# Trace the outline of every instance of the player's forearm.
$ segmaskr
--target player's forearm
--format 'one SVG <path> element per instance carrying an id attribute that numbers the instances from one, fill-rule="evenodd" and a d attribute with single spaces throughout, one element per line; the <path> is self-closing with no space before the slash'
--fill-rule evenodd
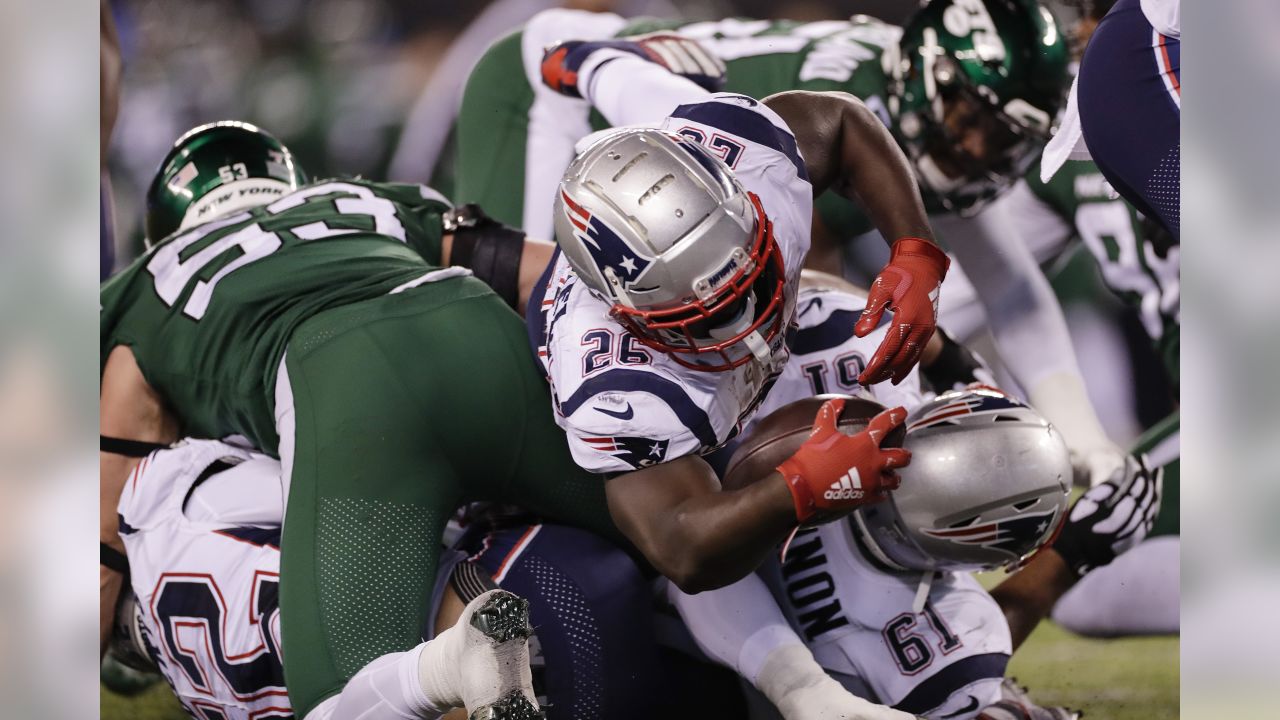
<path id="1" fill-rule="evenodd" d="M 113 628 L 116 605 L 124 583 L 124 575 L 100 565 L 100 657 L 105 654 Z"/>
<path id="2" fill-rule="evenodd" d="M 1049 615 L 1057 601 L 1075 584 L 1077 578 L 1057 552 L 1050 547 L 1042 551 L 1024 568 L 1005 580 L 990 593 L 1002 609 L 1009 626 L 1014 651 L 1025 641 L 1040 622 Z"/>
<path id="3" fill-rule="evenodd" d="M 671 579 L 684 591 L 692 593 L 724 586 L 752 572 L 796 524 L 793 502 L 783 480 L 775 472 L 765 479 L 736 491 L 721 491 L 710 470 L 700 458 L 690 457 L 614 478 L 606 486 L 611 513 L 619 528 L 659 572 Z"/>
<path id="4" fill-rule="evenodd" d="M 579 88 L 583 95 L 605 118 L 614 127 L 639 124 L 657 125 L 680 105 L 706 100 L 710 93 L 690 80 L 675 74 L 660 65 L 629 54 L 606 50 L 597 53 L 584 63 L 579 73 Z"/>

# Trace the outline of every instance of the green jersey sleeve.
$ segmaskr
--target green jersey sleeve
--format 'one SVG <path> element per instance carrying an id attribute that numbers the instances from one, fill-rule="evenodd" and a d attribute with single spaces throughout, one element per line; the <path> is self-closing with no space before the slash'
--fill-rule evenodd
<path id="1" fill-rule="evenodd" d="M 383 295 L 426 274 L 440 261 L 441 216 L 449 206 L 443 197 L 419 186 L 372 183 L 361 180 L 329 180 L 310 185 L 271 203 L 190 228 L 165 240 L 100 288 L 100 370 L 115 346 L 130 346 L 148 383 L 164 397 L 183 423 L 183 433 L 199 437 L 244 436 L 264 451 L 274 452 L 277 440 L 272 410 L 276 372 L 293 330 L 303 321 L 324 310 Z"/>

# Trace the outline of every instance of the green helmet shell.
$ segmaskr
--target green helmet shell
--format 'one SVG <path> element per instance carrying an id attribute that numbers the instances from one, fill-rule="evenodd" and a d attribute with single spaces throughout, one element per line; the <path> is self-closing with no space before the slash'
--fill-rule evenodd
<path id="1" fill-rule="evenodd" d="M 896 52 L 886 53 L 885 66 L 890 77 L 889 108 L 898 141 L 913 162 L 930 210 L 975 211 L 1021 177 L 1043 148 L 1050 135 L 1053 122 L 1062 106 L 1068 84 L 1068 48 L 1053 16 L 1034 0 L 933 0 L 922 6 L 905 27 Z M 966 102 L 1001 139 L 992 155 L 980 160 L 969 158 L 960 177 L 942 171 L 933 157 L 959 146 L 959 140 L 944 123 L 949 103 Z"/>
<path id="2" fill-rule="evenodd" d="M 305 184 L 306 178 L 291 152 L 275 137 L 251 124 L 237 121 L 222 121 L 196 127 L 179 138 L 162 162 L 147 192 L 146 233 L 149 242 L 157 242 L 175 231 L 201 223 L 230 212 L 267 203 Z"/>

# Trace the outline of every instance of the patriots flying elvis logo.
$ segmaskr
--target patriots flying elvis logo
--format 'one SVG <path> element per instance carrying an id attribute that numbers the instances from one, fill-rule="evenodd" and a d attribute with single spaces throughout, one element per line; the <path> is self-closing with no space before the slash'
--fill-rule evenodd
<path id="1" fill-rule="evenodd" d="M 595 437 L 597 438 L 582 438 L 592 449 L 610 454 L 638 469 L 663 462 L 669 445 L 669 440 L 656 440 L 640 437 Z"/>
<path id="2" fill-rule="evenodd" d="M 972 394 L 942 405 L 931 410 L 928 414 L 913 422 L 908 427 L 908 432 L 935 424 L 956 416 L 986 413 L 1023 407 L 1019 403 L 1001 394 L 988 392 L 979 394 Z"/>
<path id="3" fill-rule="evenodd" d="M 1024 516 L 962 526 L 936 529 L 922 528 L 923 532 L 932 537 L 965 545 L 996 548 L 1011 553 L 1015 553 L 1048 530 L 1052 520 L 1053 510 L 1028 514 Z"/>
<path id="4" fill-rule="evenodd" d="M 611 228 L 600 219 L 575 202 L 562 189 L 561 194 L 567 217 L 575 229 L 575 236 L 581 240 L 603 275 L 606 268 L 611 268 L 625 289 L 630 289 L 653 261 L 643 257 L 633 249 Z"/>

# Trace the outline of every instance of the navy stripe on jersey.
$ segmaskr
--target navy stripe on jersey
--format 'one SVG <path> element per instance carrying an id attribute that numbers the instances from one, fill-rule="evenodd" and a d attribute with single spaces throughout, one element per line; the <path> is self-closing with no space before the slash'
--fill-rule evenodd
<path id="1" fill-rule="evenodd" d="M 129 524 L 125 519 L 123 515 L 118 513 L 117 515 L 118 519 L 118 533 L 121 535 L 128 535 L 136 533 L 137 529 Z"/>
<path id="2" fill-rule="evenodd" d="M 600 374 L 583 382 L 575 392 L 561 404 L 561 411 L 567 418 L 586 402 L 600 393 L 611 392 L 646 392 L 660 399 L 672 410 L 683 425 L 696 436 L 704 448 L 716 447 L 718 441 L 708 416 L 684 391 L 678 384 L 653 373 L 636 370 L 615 369 Z"/>
<path id="3" fill-rule="evenodd" d="M 526 309 L 526 325 L 532 351 L 537 355 L 538 351 L 545 343 L 545 330 L 547 319 L 547 313 L 543 304 L 553 271 L 560 255 L 560 248 L 556 247 L 547 266 L 530 293 Z"/>
<path id="4" fill-rule="evenodd" d="M 277 527 L 264 528 L 249 526 L 236 526 L 213 531 L 219 534 L 253 545 L 280 548 L 280 541 L 281 529 Z"/>
<path id="5" fill-rule="evenodd" d="M 670 117 L 689 120 L 720 129 L 753 142 L 773 149 L 785 155 L 795 167 L 798 176 L 808 182 L 807 170 L 798 150 L 794 136 L 789 132 L 776 126 L 764 115 L 736 105 L 720 102 L 709 101 L 678 106 Z"/>
<path id="6" fill-rule="evenodd" d="M 988 653 L 968 657 L 958 660 L 919 684 L 902 700 L 892 707 L 899 710 L 914 714 L 922 714 L 943 704 L 953 693 L 970 684 L 984 679 L 1003 678 L 1010 656 L 1003 653 Z"/>
<path id="7" fill-rule="evenodd" d="M 812 327 L 799 329 L 792 345 L 793 352 L 798 355 L 804 355 L 824 351 L 842 344 L 852 338 L 854 326 L 861 312 L 841 310 L 835 310 L 826 320 Z"/>

